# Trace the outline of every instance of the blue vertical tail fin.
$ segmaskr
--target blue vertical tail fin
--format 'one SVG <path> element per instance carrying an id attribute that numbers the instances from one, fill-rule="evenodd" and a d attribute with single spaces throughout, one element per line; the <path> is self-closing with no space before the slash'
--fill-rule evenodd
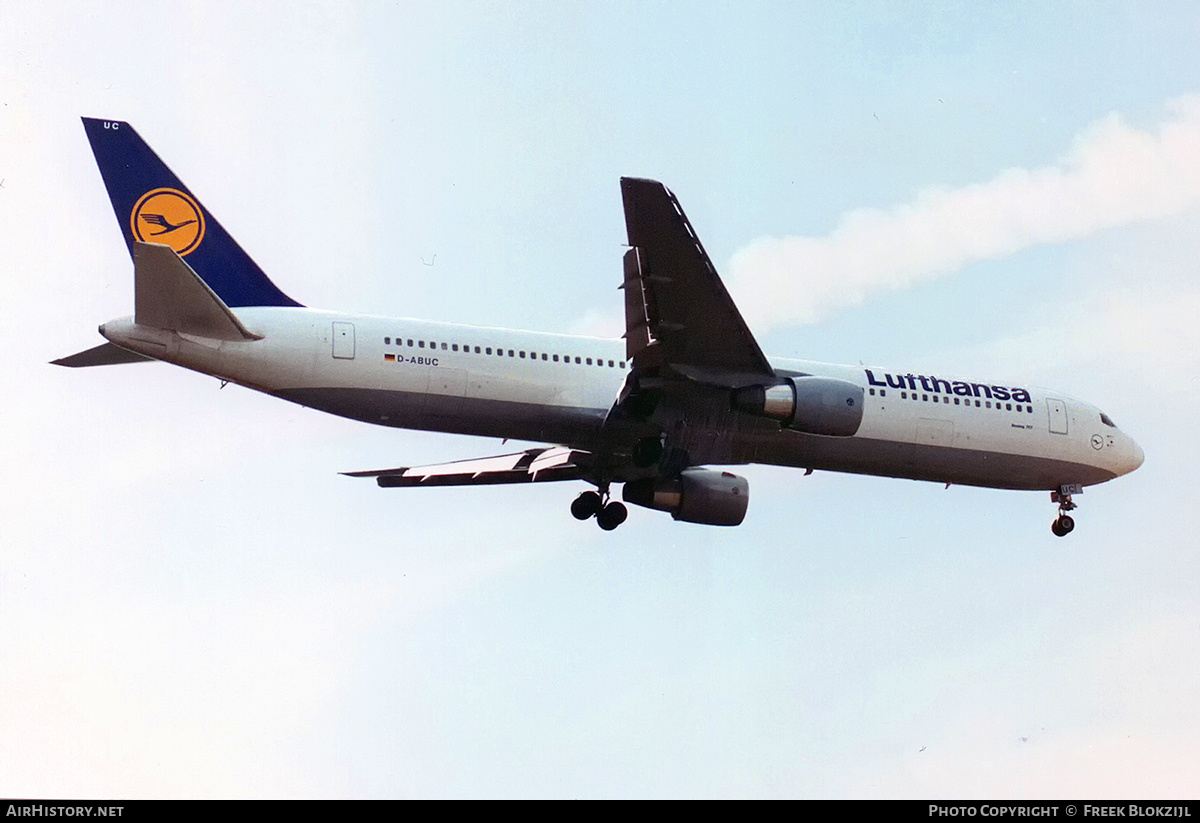
<path id="1" fill-rule="evenodd" d="M 81 118 L 126 243 L 132 258 L 135 243 L 164 244 L 174 249 L 226 305 L 232 308 L 254 306 L 302 306 L 281 291 L 161 160 L 128 123 L 121 121 Z"/>

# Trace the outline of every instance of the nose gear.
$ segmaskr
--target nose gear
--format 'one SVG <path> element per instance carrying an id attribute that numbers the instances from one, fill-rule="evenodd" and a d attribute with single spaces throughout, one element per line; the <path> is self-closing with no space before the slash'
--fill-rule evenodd
<path id="1" fill-rule="evenodd" d="M 1053 535 L 1063 537 L 1070 533 L 1075 527 L 1074 519 L 1066 513 L 1077 508 L 1077 504 L 1073 503 L 1072 494 L 1083 494 L 1083 486 L 1075 484 L 1060 486 L 1058 491 L 1051 492 L 1051 501 L 1059 504 L 1059 515 L 1053 522 L 1051 528 Z"/>

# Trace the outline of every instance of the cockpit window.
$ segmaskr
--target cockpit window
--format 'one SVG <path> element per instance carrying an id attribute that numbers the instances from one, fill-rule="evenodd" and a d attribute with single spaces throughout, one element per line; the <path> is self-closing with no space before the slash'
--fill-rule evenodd
<path id="1" fill-rule="evenodd" d="M 1101 422 L 1108 426 L 1116 428 L 1116 425 L 1110 417 L 1101 411 L 1100 416 Z"/>

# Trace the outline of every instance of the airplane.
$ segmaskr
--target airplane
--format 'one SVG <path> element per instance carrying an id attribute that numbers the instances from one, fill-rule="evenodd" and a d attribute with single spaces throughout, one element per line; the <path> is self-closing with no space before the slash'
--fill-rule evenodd
<path id="1" fill-rule="evenodd" d="M 1073 530 L 1074 498 L 1086 487 L 1130 473 L 1144 462 L 1143 450 L 1097 407 L 1057 392 L 1019 385 L 765 356 L 731 298 L 674 193 L 657 180 L 620 179 L 629 247 L 623 257 L 625 335 L 610 339 L 335 312 L 305 307 L 281 291 L 126 121 L 82 118 L 86 133 L 134 265 L 134 314 L 99 326 L 105 344 L 52 362 L 69 368 L 161 360 L 330 414 L 385 426 L 547 443 L 502 455 L 427 466 L 344 472 L 388 488 L 580 481 L 591 485 L 569 505 L 573 516 L 612 531 L 627 519 L 628 509 L 610 493 L 620 483 L 623 502 L 669 513 L 678 521 L 721 526 L 741 525 L 749 505 L 749 481 L 726 468 L 756 463 L 1003 489 L 1049 491 L 1059 510 L 1051 529 L 1060 538 Z"/>

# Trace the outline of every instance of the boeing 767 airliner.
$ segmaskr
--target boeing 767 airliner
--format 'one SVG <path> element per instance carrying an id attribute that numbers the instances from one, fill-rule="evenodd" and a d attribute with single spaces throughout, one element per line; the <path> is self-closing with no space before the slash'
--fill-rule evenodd
<path id="1" fill-rule="evenodd" d="M 760 463 L 1006 489 L 1049 491 L 1060 509 L 1051 529 L 1059 537 L 1073 530 L 1074 494 L 1132 471 L 1143 463 L 1142 449 L 1097 408 L 1057 392 L 1019 385 L 886 369 L 826 364 L 765 356 L 737 309 L 674 194 L 658 181 L 621 179 L 629 248 L 623 259 L 624 339 L 604 339 L 307 309 L 280 290 L 126 122 L 86 118 L 82 121 L 134 264 L 134 314 L 99 326 L 108 343 L 54 362 L 69 367 L 160 360 L 333 414 L 386 426 L 506 438 L 552 444 L 492 457 L 432 465 L 346 473 L 390 488 L 576 480 L 592 485 L 571 504 L 572 515 L 611 531 L 627 518 L 626 506 L 610 497 L 613 484 L 622 484 L 621 499 L 695 523 L 732 526 L 742 523 L 750 500 L 747 480 L 718 467 Z"/>

